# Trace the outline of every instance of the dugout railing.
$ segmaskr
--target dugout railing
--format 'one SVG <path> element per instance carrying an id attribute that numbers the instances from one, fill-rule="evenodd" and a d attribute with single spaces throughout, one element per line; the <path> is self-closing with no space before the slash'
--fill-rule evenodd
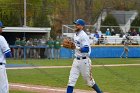
<path id="1" fill-rule="evenodd" d="M 13 59 L 14 57 L 15 54 L 14 54 L 16 50 L 18 53 L 18 49 L 20 53 L 19 53 L 22 59 L 23 58 L 25 61 L 27 57 L 27 50 L 29 49 L 45 49 L 49 47 L 47 46 L 20 46 L 10 45 L 10 47 L 12 51 Z M 36 50 L 36 51 L 37 51 L 38 50 Z M 17 55 L 16 56 L 17 58 Z"/>

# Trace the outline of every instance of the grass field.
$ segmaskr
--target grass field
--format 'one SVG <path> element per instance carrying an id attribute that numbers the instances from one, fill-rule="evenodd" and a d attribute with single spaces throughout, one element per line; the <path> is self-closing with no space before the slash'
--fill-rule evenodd
<path id="1" fill-rule="evenodd" d="M 8 62 L 6 63 L 11 64 L 29 64 L 33 65 L 32 64 L 40 66 L 44 65 L 42 66 L 71 66 L 73 59 L 62 59 L 56 60 L 58 59 L 53 60 L 43 59 L 36 59 L 22 60 L 12 60 L 10 59 L 6 61 Z M 140 64 L 140 58 L 131 58 L 127 59 L 123 58 L 125 59 L 117 58 L 95 58 L 97 59 L 92 59 L 92 64 L 95 65 L 110 64 Z"/>
<path id="2" fill-rule="evenodd" d="M 139 87 L 140 85 L 140 73 L 139 75 L 140 70 L 140 66 L 114 67 L 106 67 L 102 66 L 104 67 L 95 67 L 92 69 L 93 75 L 93 76 L 95 80 L 104 92 L 105 91 L 111 93 L 139 93 L 140 89 Z M 66 88 L 69 74 L 70 68 L 50 68 L 46 69 L 35 69 L 17 70 L 7 70 L 8 78 L 9 78 L 9 82 L 14 83 L 20 83 L 38 85 L 42 85 L 56 87 L 61 87 Z M 27 64 L 30 64 L 38 66 L 68 66 L 72 64 L 72 59 L 51 60 L 43 59 L 45 60 L 35 60 L 31 59 L 33 60 L 26 60 Z M 106 59 L 92 59 L 92 61 L 94 65 L 113 64 L 140 64 L 140 59 L 136 58 L 124 59 L 115 58 L 113 59 L 109 58 L 111 59 L 104 58 Z M 79 89 L 92 90 L 87 86 L 86 85 L 81 76 L 80 76 L 75 87 L 75 88 Z M 23 60 L 7 60 L 7 63 L 10 64 L 25 64 L 25 61 Z M 32 93 L 30 92 L 18 91 L 10 90 L 10 93 Z"/>

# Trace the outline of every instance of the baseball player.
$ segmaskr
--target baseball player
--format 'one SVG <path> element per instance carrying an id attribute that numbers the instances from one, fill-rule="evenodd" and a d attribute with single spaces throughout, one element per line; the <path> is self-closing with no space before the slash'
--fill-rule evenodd
<path id="1" fill-rule="evenodd" d="M 77 80 L 80 74 L 82 75 L 88 86 L 92 87 L 97 93 L 102 93 L 101 91 L 95 82 L 92 76 L 91 69 L 91 61 L 89 57 L 89 56 L 91 52 L 90 41 L 88 36 L 84 31 L 83 29 L 85 25 L 85 21 L 83 19 L 79 19 L 74 22 L 75 26 L 75 32 L 76 32 L 74 36 L 74 42 L 76 47 L 75 50 L 75 59 L 73 61 L 72 67 L 70 72 L 68 84 L 67 88 L 67 92 L 65 93 L 73 93 L 73 90 Z"/>
<path id="2" fill-rule="evenodd" d="M 11 57 L 11 51 L 8 45 L 6 40 L 5 39 L 1 34 L 0 36 L 0 93 L 9 93 L 8 78 L 7 80 L 6 67 L 5 69 L 6 59 L 4 58 L 8 58 Z M 1 21 L 0 22 L 0 33 L 2 33 L 2 31 L 3 25 Z"/>
<path id="3" fill-rule="evenodd" d="M 125 54 L 125 58 L 128 58 L 128 54 L 129 50 L 128 46 L 130 42 L 130 39 L 128 35 L 125 35 L 124 38 L 124 43 L 123 41 L 124 49 L 124 50 L 121 55 L 120 58 L 124 57 Z"/>

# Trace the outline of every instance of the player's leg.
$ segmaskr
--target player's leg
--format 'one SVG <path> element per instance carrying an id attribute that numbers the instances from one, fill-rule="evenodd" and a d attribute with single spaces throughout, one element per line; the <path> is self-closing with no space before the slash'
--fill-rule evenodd
<path id="1" fill-rule="evenodd" d="M 124 49 L 120 57 L 122 58 L 124 55 L 125 51 Z"/>
<path id="2" fill-rule="evenodd" d="M 79 76 L 80 70 L 79 72 L 78 65 L 80 64 L 75 58 L 70 72 L 68 84 L 67 91 L 66 93 L 73 93 L 73 90 Z"/>
<path id="3" fill-rule="evenodd" d="M 57 49 L 57 57 L 59 60 L 60 56 L 60 49 Z"/>
<path id="4" fill-rule="evenodd" d="M 50 59 L 50 55 L 51 51 L 50 53 L 50 48 L 48 48 L 48 59 Z"/>
<path id="5" fill-rule="evenodd" d="M 51 48 L 51 59 L 55 58 L 54 57 L 54 50 L 55 49 Z"/>
<path id="6" fill-rule="evenodd" d="M 91 67 L 92 69 L 91 64 L 91 60 L 89 59 L 84 59 L 82 63 L 81 61 L 82 65 L 81 63 L 82 67 L 81 65 L 81 73 L 84 79 L 88 85 L 89 86 L 93 88 L 97 93 L 102 93 L 100 89 L 96 83 L 95 82 L 92 76 Z"/>
<path id="7" fill-rule="evenodd" d="M 9 93 L 9 89 L 7 76 L 6 71 L 5 65 L 0 65 L 0 93 Z"/>
<path id="8" fill-rule="evenodd" d="M 128 57 L 128 55 L 129 49 L 126 49 L 125 53 L 126 57 L 127 59 Z"/>

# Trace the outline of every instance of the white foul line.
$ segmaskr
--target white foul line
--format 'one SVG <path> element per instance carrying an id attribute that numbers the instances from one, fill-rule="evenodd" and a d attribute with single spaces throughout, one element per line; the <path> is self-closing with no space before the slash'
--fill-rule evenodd
<path id="1" fill-rule="evenodd" d="M 17 87 L 30 89 L 43 90 L 47 90 L 56 91 L 65 92 L 65 90 L 56 89 L 44 88 L 34 87 L 22 85 L 12 84 L 9 85 L 12 87 Z"/>
<path id="2" fill-rule="evenodd" d="M 5 69 L 29 69 L 42 68 L 71 68 L 71 66 L 33 66 L 29 67 L 9 67 Z M 111 67 L 124 66 L 140 66 L 140 64 L 114 64 L 110 65 L 112 64 L 108 65 L 102 65 L 104 64 L 100 65 L 92 65 L 92 67 L 101 67 L 106 66 L 107 67 Z"/>

